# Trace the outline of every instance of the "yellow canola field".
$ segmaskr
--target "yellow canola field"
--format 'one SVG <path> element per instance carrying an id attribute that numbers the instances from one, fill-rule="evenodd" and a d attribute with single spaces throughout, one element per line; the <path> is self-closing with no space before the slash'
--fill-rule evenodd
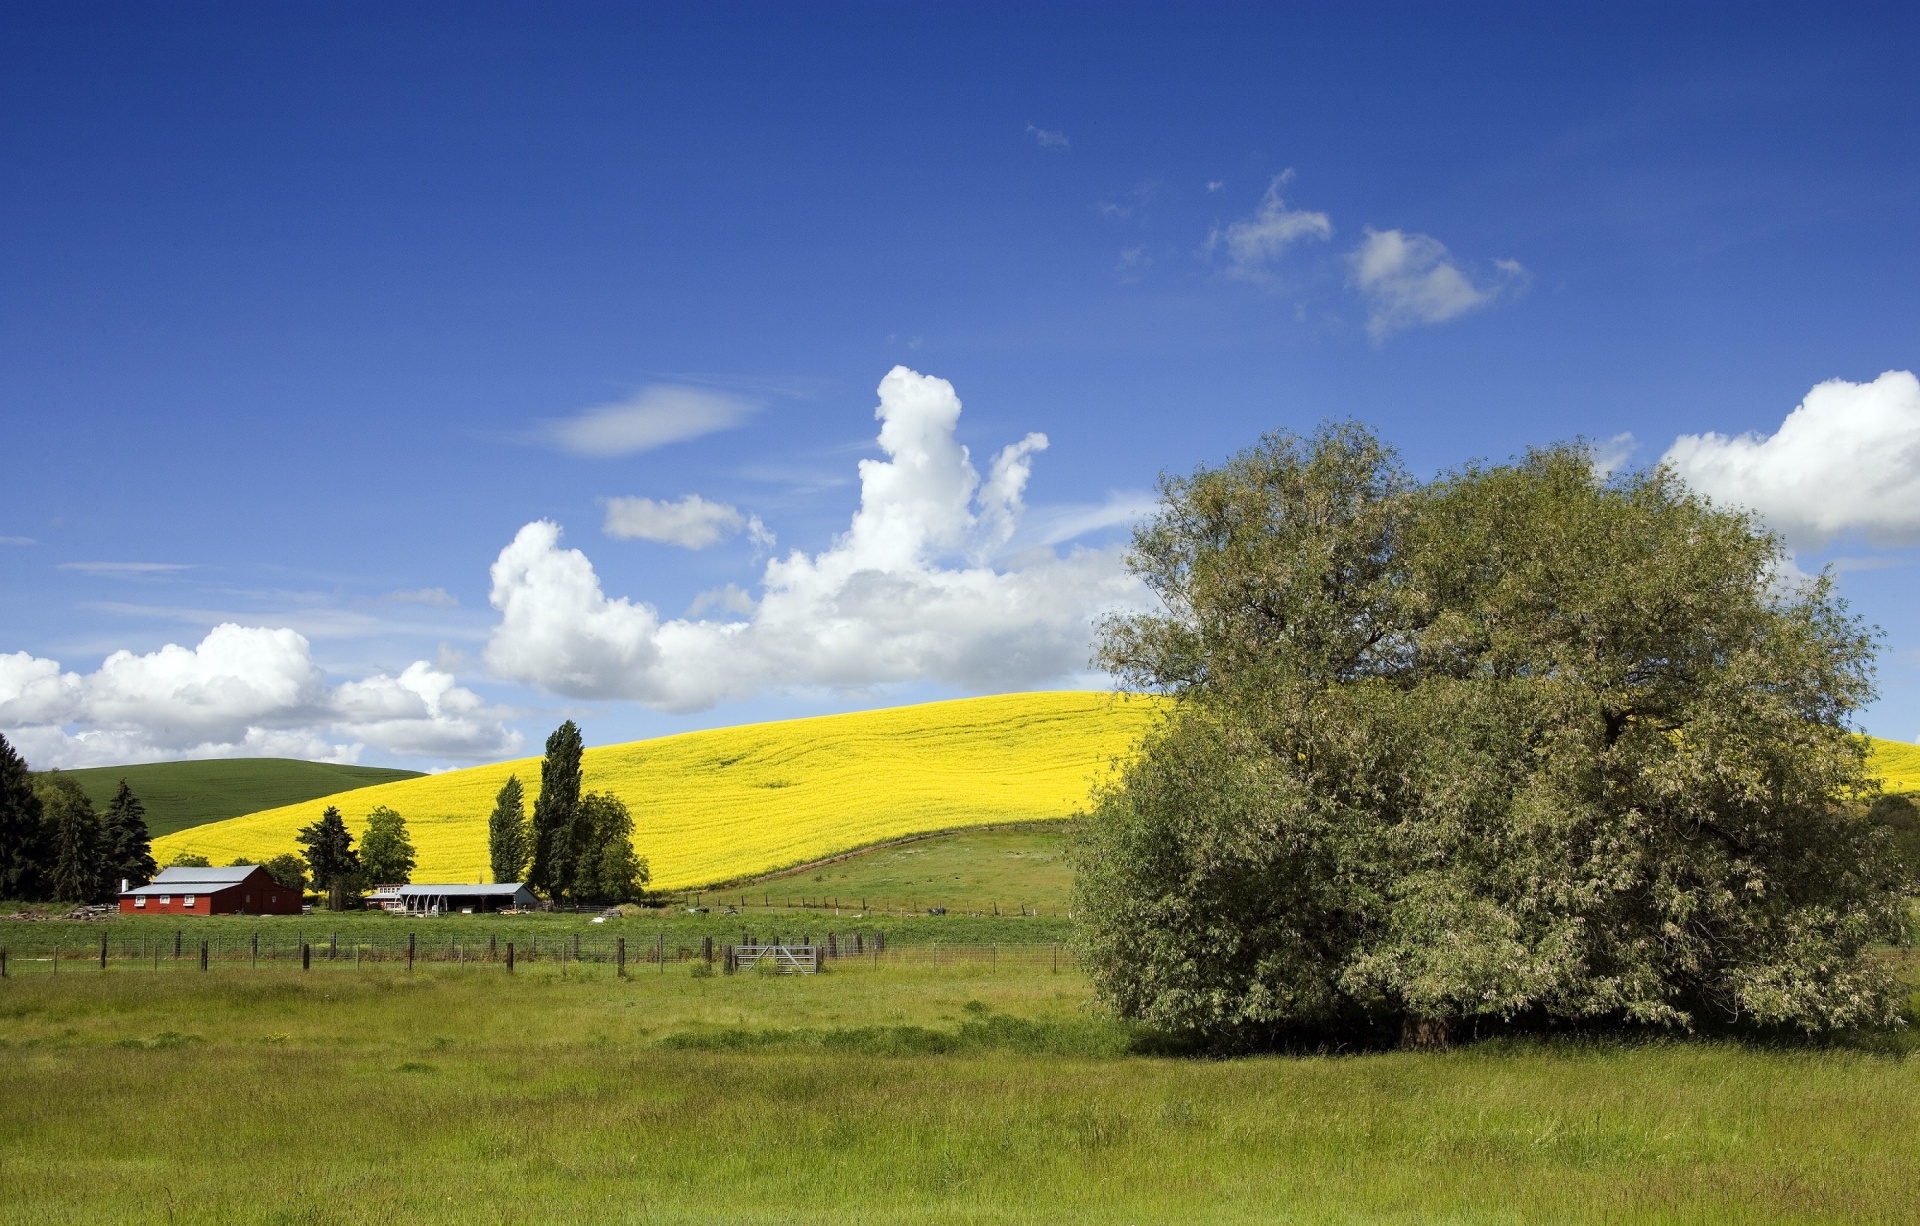
<path id="1" fill-rule="evenodd" d="M 1888 793 L 1920 792 L 1920 744 L 1892 741 L 1869 737 L 1868 756 L 1870 768 L 1881 778 L 1883 789 Z"/>
<path id="2" fill-rule="evenodd" d="M 892 838 L 935 830 L 1069 816 L 1087 800 L 1091 787 L 1135 741 L 1159 707 L 1154 701 L 1085 691 L 1007 695 L 712 730 L 585 750 L 584 787 L 618 794 L 634 813 L 636 850 L 649 859 L 656 888 L 688 888 L 754 875 Z M 162 865 L 189 850 L 220 864 L 298 850 L 293 835 L 330 805 L 338 805 L 358 841 L 370 810 L 384 804 L 404 815 L 418 855 L 415 881 L 477 881 L 487 876 L 487 821 L 498 789 L 512 773 L 523 781 L 529 814 L 539 786 L 538 757 L 372 786 L 197 827 L 155 840 L 154 855 Z"/>

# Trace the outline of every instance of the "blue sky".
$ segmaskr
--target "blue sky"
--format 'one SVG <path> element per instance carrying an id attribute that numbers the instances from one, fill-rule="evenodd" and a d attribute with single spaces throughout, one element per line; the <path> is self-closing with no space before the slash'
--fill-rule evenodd
<path id="1" fill-rule="evenodd" d="M 1217 461 L 1267 430 L 1350 416 L 1373 424 L 1420 474 L 1570 436 L 1633 437 L 1629 463 L 1654 463 L 1684 435 L 1697 485 L 1761 508 L 1809 570 L 1834 561 L 1853 608 L 1887 631 L 1873 733 L 1920 736 L 1920 623 L 1909 596 L 1920 527 L 1920 394 L 1882 373 L 1920 366 L 1920 95 L 1910 87 L 1920 19 L 1909 6 L 1771 13 L 1746 8 L 1031 6 L 248 6 L 41 6 L 0 14 L 0 414 L 7 441 L 0 518 L 0 726 L 39 766 L 261 751 L 435 767 L 504 755 L 572 715 L 596 744 L 697 727 L 1002 689 L 1086 684 L 1086 624 L 1138 597 L 1115 571 L 1116 547 L 1158 473 Z M 876 390 L 896 365 L 951 385 L 895 378 L 882 447 Z"/>

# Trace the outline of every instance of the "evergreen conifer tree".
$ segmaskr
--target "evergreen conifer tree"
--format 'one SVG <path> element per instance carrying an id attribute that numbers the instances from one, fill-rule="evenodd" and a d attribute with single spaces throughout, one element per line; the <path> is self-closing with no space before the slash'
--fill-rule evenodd
<path id="1" fill-rule="evenodd" d="M 327 892 L 329 910 L 345 910 L 347 894 L 358 886 L 361 872 L 360 856 L 352 844 L 352 838 L 337 807 L 328 806 L 318 821 L 297 831 L 296 841 L 306 849 L 306 858 L 316 888 Z"/>
<path id="2" fill-rule="evenodd" d="M 24 900 L 41 897 L 45 887 L 45 854 L 42 807 L 26 763 L 4 737 L 0 735 L 0 898 Z"/>
<path id="3" fill-rule="evenodd" d="M 107 870 L 110 886 L 116 887 L 122 878 L 134 886 L 146 884 L 156 873 L 156 865 L 151 854 L 150 834 L 144 818 L 144 807 L 123 778 L 104 816 Z"/>
<path id="4" fill-rule="evenodd" d="M 37 781 L 44 815 L 43 822 L 50 828 L 53 857 L 49 877 L 52 897 L 64 902 L 95 903 L 103 896 L 107 881 L 107 850 L 101 821 L 85 793 L 74 780 L 55 772 Z"/>
<path id="5" fill-rule="evenodd" d="M 492 874 L 495 882 L 518 882 L 526 868 L 528 856 L 528 837 L 522 785 L 515 774 L 509 778 L 496 796 L 496 803 L 489 820 L 489 849 Z"/>
<path id="6" fill-rule="evenodd" d="M 533 808 L 530 886 L 554 899 L 569 891 L 578 854 L 571 844 L 578 822 L 582 781 L 581 757 L 584 749 L 579 728 L 569 719 L 549 736 L 541 769 L 541 789 Z"/>

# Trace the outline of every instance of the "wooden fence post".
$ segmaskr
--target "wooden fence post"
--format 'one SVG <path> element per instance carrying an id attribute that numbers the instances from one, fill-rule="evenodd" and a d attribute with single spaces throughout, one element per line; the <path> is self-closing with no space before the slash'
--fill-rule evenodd
<path id="1" fill-rule="evenodd" d="M 7 951 L 5 947 L 0 947 L 0 979 L 7 978 Z"/>
<path id="2" fill-rule="evenodd" d="M 702 947 L 702 957 L 705 962 L 711 964 L 714 960 L 713 939 L 710 935 L 703 938 Z"/>
<path id="3" fill-rule="evenodd" d="M 515 949 L 513 941 L 509 941 L 506 946 L 506 968 L 509 975 L 513 972 L 515 960 Z"/>
<path id="4" fill-rule="evenodd" d="M 302 970 L 306 971 L 310 970 L 311 956 L 311 946 L 303 939 L 300 943 Z"/>
<path id="5" fill-rule="evenodd" d="M 489 935 L 488 958 L 489 961 L 495 960 L 497 953 L 497 937 L 494 933 Z"/>
<path id="6" fill-rule="evenodd" d="M 104 931 L 100 936 L 99 965 L 100 969 L 104 971 L 107 967 L 108 951 L 108 939 L 107 935 Z"/>
<path id="7" fill-rule="evenodd" d="M 411 931 L 408 935 L 406 957 L 406 968 L 408 972 L 412 971 L 415 954 L 415 944 L 416 936 Z"/>
<path id="8" fill-rule="evenodd" d="M 257 969 L 259 948 L 258 933 L 256 930 L 251 937 L 251 954 L 252 966 Z"/>
<path id="9" fill-rule="evenodd" d="M 659 962 L 659 972 L 664 974 L 665 963 L 664 956 L 664 931 L 662 931 L 657 939 L 657 958 Z"/>
<path id="10" fill-rule="evenodd" d="M 204 972 L 208 971 L 209 957 L 209 942 L 204 939 L 200 942 L 200 969 Z"/>
<path id="11" fill-rule="evenodd" d="M 625 978 L 626 952 L 625 940 L 623 936 L 616 938 L 616 974 L 618 978 Z"/>

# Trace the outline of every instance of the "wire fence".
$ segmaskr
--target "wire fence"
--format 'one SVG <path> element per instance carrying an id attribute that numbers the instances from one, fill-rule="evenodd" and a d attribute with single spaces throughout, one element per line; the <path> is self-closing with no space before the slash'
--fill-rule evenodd
<path id="1" fill-rule="evenodd" d="M 0 976 L 118 968 L 162 970 L 186 966 L 206 970 L 239 966 L 328 966 L 494 964 L 510 971 L 522 964 L 608 964 L 623 973 L 636 968 L 703 962 L 728 970 L 735 964 L 729 950 L 781 946 L 809 948 L 820 968 L 853 961 L 881 965 L 1049 964 L 1055 969 L 1078 964 L 1070 948 L 1060 943 L 888 943 L 884 929 L 849 932 L 743 934 L 740 943 L 718 943 L 712 938 L 633 937 L 575 933 L 546 937 L 423 940 L 418 933 L 377 937 L 329 932 L 262 932 L 198 936 L 183 928 L 173 933 L 23 940 L 0 944 Z"/>

